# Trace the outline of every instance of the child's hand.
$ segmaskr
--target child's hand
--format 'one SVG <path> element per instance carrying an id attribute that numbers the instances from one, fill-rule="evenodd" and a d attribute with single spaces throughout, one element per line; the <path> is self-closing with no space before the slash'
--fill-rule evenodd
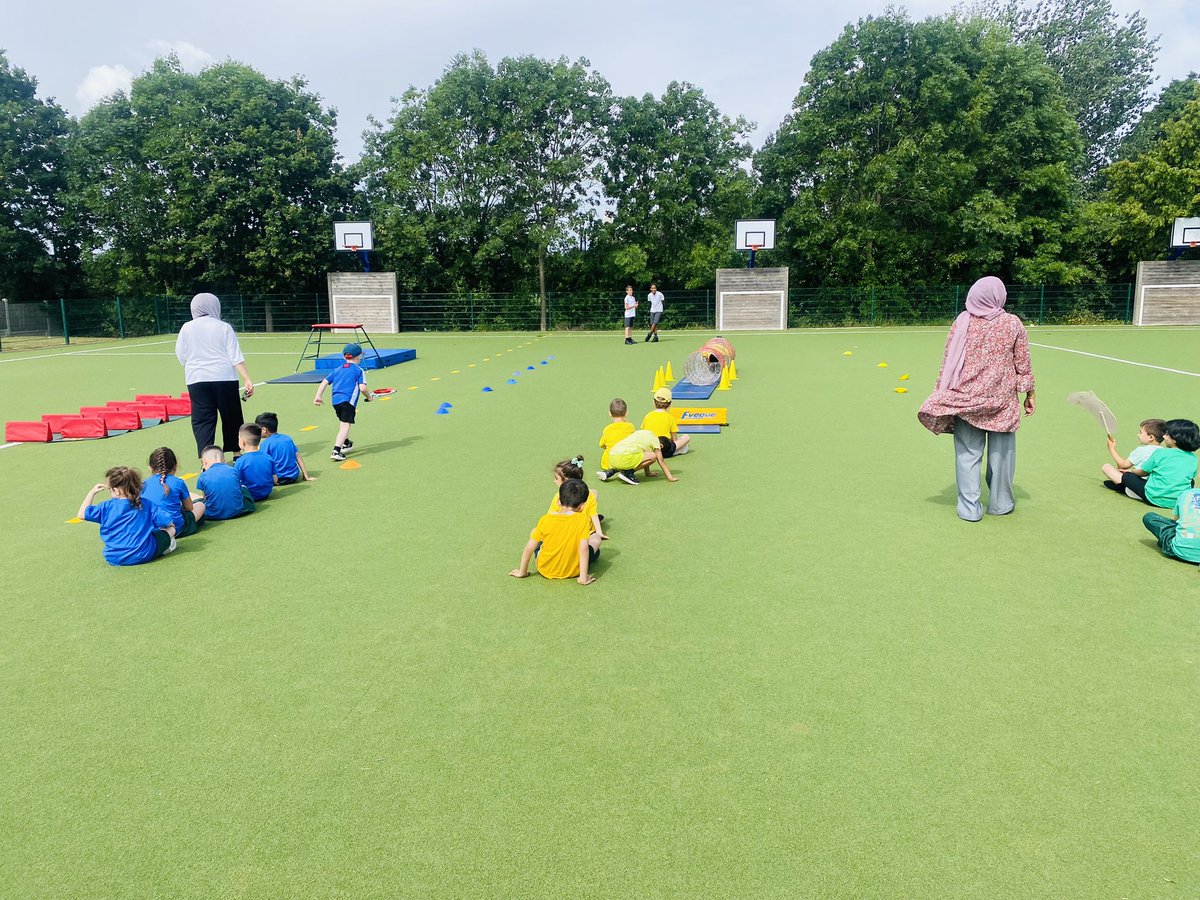
<path id="1" fill-rule="evenodd" d="M 586 577 L 581 575 L 577 580 L 581 585 L 588 585 L 592 583 L 596 580 L 594 575 L 589 573 Z"/>
<path id="2" fill-rule="evenodd" d="M 315 397 L 313 403 L 317 406 L 321 406 L 323 401 L 321 397 Z"/>
<path id="3" fill-rule="evenodd" d="M 1106 441 L 1110 449 L 1115 448 L 1115 438 L 1110 435 L 1106 436 Z"/>
<path id="4" fill-rule="evenodd" d="M 667 480 L 672 483 L 680 481 L 677 477 L 673 476 L 668 476 Z"/>
<path id="5" fill-rule="evenodd" d="M 94 494 L 107 489 L 107 484 L 103 483 L 98 483 L 91 489 L 91 493 Z"/>
<path id="6" fill-rule="evenodd" d="M 510 571 L 509 575 L 513 577 L 519 578 L 523 578 L 527 577 L 529 573 L 527 571 L 523 572 L 518 568 Z"/>
<path id="7" fill-rule="evenodd" d="M 609 536 L 607 534 L 601 533 L 600 538 L 602 541 L 609 540 Z"/>
<path id="8" fill-rule="evenodd" d="M 313 482 L 316 480 L 313 476 L 309 475 L 305 475 L 304 480 L 307 482 Z"/>

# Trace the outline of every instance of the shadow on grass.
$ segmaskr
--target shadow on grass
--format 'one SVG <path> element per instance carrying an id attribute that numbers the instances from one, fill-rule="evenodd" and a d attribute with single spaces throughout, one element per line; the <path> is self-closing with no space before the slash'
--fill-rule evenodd
<path id="1" fill-rule="evenodd" d="M 926 502 L 937 505 L 957 507 L 957 487 L 951 483 L 941 493 L 927 498 Z M 1014 484 L 1013 492 L 1015 500 L 1028 500 L 1031 495 L 1025 490 Z M 981 499 L 986 509 L 988 492 L 985 486 Z"/>

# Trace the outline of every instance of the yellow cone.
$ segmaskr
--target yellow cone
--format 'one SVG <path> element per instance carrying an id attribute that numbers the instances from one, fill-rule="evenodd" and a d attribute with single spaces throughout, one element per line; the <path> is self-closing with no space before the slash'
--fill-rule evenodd
<path id="1" fill-rule="evenodd" d="M 729 365 L 730 375 L 729 373 L 729 378 L 730 382 L 738 380 L 738 376 L 735 361 L 731 361 Z"/>
<path id="2" fill-rule="evenodd" d="M 665 376 L 662 367 L 659 367 L 656 371 L 652 390 L 655 391 L 665 386 Z"/>
<path id="3" fill-rule="evenodd" d="M 718 389 L 723 391 L 731 389 L 730 375 L 728 366 L 722 369 L 722 373 Z"/>
<path id="4" fill-rule="evenodd" d="M 881 361 L 881 362 L 877 364 L 877 367 L 881 368 L 885 368 L 889 366 L 886 362 Z"/>
<path id="5" fill-rule="evenodd" d="M 667 360 L 665 371 L 665 377 L 668 382 L 673 382 L 675 378 L 673 374 L 671 362 Z"/>
<path id="6" fill-rule="evenodd" d="M 353 460 L 348 460 L 341 464 L 338 468 L 349 470 L 357 469 L 361 468 L 361 464 Z"/>

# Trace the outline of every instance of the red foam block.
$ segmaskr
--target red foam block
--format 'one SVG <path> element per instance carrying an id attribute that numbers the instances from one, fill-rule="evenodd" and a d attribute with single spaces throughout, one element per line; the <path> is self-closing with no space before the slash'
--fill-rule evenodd
<path id="1" fill-rule="evenodd" d="M 112 408 L 105 406 L 84 406 L 80 408 L 80 416 L 93 418 L 97 417 L 101 417 L 107 412 L 111 411 Z"/>
<path id="2" fill-rule="evenodd" d="M 61 433 L 63 438 L 106 438 L 108 434 L 107 427 L 103 418 L 97 417 L 82 417 L 78 419 L 63 422 Z"/>
<path id="3" fill-rule="evenodd" d="M 163 422 L 169 417 L 165 403 L 161 402 L 143 402 L 136 404 L 134 409 L 140 414 L 143 419 L 151 419 L 156 418 Z"/>
<path id="4" fill-rule="evenodd" d="M 64 420 L 71 420 L 80 418 L 79 414 L 46 414 L 42 416 L 42 421 L 46 423 L 50 426 L 52 432 L 61 432 L 61 425 Z"/>
<path id="5" fill-rule="evenodd" d="M 172 399 L 172 395 L 164 394 L 135 394 L 135 400 L 139 402 L 151 402 L 164 401 L 168 399 Z"/>
<path id="6" fill-rule="evenodd" d="M 35 422 L 8 421 L 5 427 L 5 442 L 49 442 L 53 439 L 49 423 L 43 421 Z"/>
<path id="7" fill-rule="evenodd" d="M 102 417 L 108 429 L 113 430 L 137 430 L 141 428 L 142 418 L 141 413 L 137 410 L 113 410 L 109 409 Z"/>
<path id="8" fill-rule="evenodd" d="M 191 406 L 190 399 L 186 398 L 168 398 L 165 402 L 166 410 L 170 416 L 189 416 L 191 413 Z"/>

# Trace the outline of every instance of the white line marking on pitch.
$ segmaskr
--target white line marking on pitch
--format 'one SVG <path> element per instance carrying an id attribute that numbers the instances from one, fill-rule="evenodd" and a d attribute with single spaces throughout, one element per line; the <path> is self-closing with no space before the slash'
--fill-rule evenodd
<path id="1" fill-rule="evenodd" d="M 33 360 L 55 358 L 60 358 L 65 356 L 69 356 L 100 353 L 107 352 L 113 352 L 116 348 L 108 347 L 101 347 L 88 350 L 80 350 L 60 352 L 29 357 L 23 357 L 11 359 L 0 359 L 0 363 L 8 363 L 27 362 Z M 173 343 L 173 341 L 157 341 L 139 345 L 140 346 L 150 346 Z M 132 355 L 154 355 L 152 354 L 129 354 Z"/>
<path id="2" fill-rule="evenodd" d="M 1139 367 L 1153 369 L 1175 374 L 1179 374 L 1194 377 L 1200 377 L 1200 373 L 1192 372 L 1119 358 L 1068 348 L 1031 342 L 1031 346 L 1071 353 L 1109 361 L 1113 361 Z"/>

